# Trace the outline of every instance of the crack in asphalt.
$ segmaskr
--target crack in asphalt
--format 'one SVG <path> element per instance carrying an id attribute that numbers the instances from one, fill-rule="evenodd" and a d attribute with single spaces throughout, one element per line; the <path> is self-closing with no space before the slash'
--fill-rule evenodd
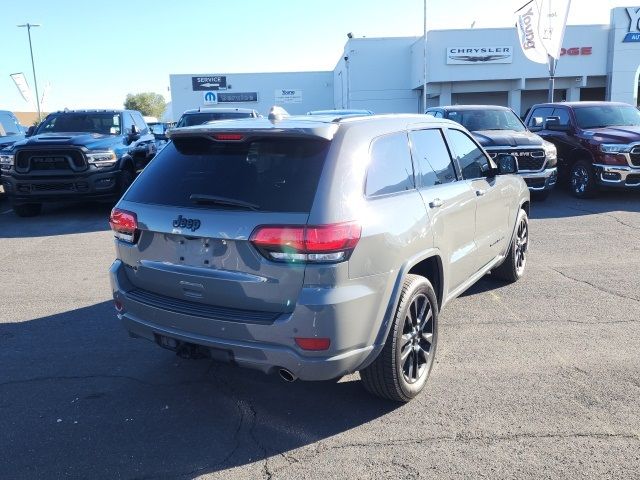
<path id="1" fill-rule="evenodd" d="M 586 209 L 582 209 L 574 207 L 567 207 L 568 209 L 576 211 L 598 215 L 602 215 L 613 219 L 622 225 L 636 230 L 640 230 L 640 227 L 633 225 L 627 223 L 622 220 L 616 216 L 610 213 L 594 211 Z"/>
<path id="2" fill-rule="evenodd" d="M 588 285 L 595 289 L 608 294 L 621 298 L 633 301 L 640 304 L 640 299 L 633 297 L 621 294 L 617 292 L 607 289 L 601 287 L 588 281 L 576 278 L 569 275 L 557 269 L 552 267 L 547 267 L 551 270 L 570 280 L 580 283 Z"/>

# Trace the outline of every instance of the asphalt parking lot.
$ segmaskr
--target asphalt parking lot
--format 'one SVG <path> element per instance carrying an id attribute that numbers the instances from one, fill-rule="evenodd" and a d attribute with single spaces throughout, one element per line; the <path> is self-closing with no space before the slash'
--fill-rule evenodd
<path id="1" fill-rule="evenodd" d="M 113 258 L 112 236 L 107 227 L 108 205 L 49 207 L 42 216 L 28 220 L 14 216 L 6 201 L 0 199 L 0 478 L 274 478 L 639 478 L 640 458 L 640 193 L 606 193 L 594 201 L 577 201 L 560 191 L 532 207 L 532 241 L 526 277 L 517 284 L 505 285 L 487 277 L 442 312 L 437 360 L 425 393 L 404 407 L 370 397 L 361 389 L 357 374 L 332 382 L 284 384 L 279 378 L 201 360 L 184 360 L 145 341 L 130 339 L 117 321 L 111 303 L 107 270 Z"/>

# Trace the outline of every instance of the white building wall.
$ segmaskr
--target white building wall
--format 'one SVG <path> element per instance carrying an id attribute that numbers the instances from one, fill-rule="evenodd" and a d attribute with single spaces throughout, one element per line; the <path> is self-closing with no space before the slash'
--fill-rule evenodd
<path id="1" fill-rule="evenodd" d="M 275 72 L 265 73 L 219 74 L 226 76 L 229 93 L 248 92 L 258 92 L 258 102 L 226 103 L 221 103 L 217 105 L 205 105 L 209 107 L 253 108 L 265 116 L 276 102 L 275 97 L 276 90 L 302 90 L 302 101 L 298 103 L 279 104 L 292 114 L 303 114 L 311 110 L 330 109 L 334 107 L 334 98 L 333 72 Z M 186 74 L 170 75 L 173 121 L 178 120 L 181 114 L 186 110 L 205 106 L 204 101 L 204 91 L 194 91 L 192 87 L 192 77 L 213 75 L 209 74 Z"/>
<path id="2" fill-rule="evenodd" d="M 609 41 L 609 61 L 607 66 L 608 82 L 608 97 L 613 101 L 619 101 L 638 105 L 638 72 L 640 64 L 640 42 L 623 42 L 625 36 L 629 33 L 637 33 L 640 37 L 640 26 L 639 21 L 640 7 L 630 7 L 612 9 L 611 18 L 612 29 Z"/>
<path id="3" fill-rule="evenodd" d="M 334 85 L 336 89 L 334 96 L 336 108 L 349 108 L 368 109 L 378 113 L 408 112 L 417 113 L 420 109 L 420 92 L 412 88 L 411 73 L 412 65 L 410 51 L 412 44 L 416 41 L 416 37 L 405 37 L 401 38 L 372 38 L 350 39 L 346 44 L 343 54 L 334 71 Z"/>

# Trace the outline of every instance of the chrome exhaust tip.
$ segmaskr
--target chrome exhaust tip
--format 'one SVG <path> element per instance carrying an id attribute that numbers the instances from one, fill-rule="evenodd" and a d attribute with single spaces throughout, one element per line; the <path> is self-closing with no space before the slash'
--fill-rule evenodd
<path id="1" fill-rule="evenodd" d="M 297 378 L 292 372 L 287 369 L 281 367 L 278 371 L 279 375 L 284 381 L 289 383 L 294 382 Z"/>

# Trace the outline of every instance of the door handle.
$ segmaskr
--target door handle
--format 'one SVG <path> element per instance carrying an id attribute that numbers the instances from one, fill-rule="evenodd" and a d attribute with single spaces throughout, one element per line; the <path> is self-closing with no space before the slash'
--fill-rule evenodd
<path id="1" fill-rule="evenodd" d="M 484 196 L 486 194 L 486 190 L 482 189 L 477 189 L 479 190 L 475 190 L 477 191 L 475 192 L 477 196 Z"/>
<path id="2" fill-rule="evenodd" d="M 436 208 L 440 207 L 444 205 L 444 201 L 439 198 L 436 198 L 429 202 L 429 207 L 432 208 Z"/>

